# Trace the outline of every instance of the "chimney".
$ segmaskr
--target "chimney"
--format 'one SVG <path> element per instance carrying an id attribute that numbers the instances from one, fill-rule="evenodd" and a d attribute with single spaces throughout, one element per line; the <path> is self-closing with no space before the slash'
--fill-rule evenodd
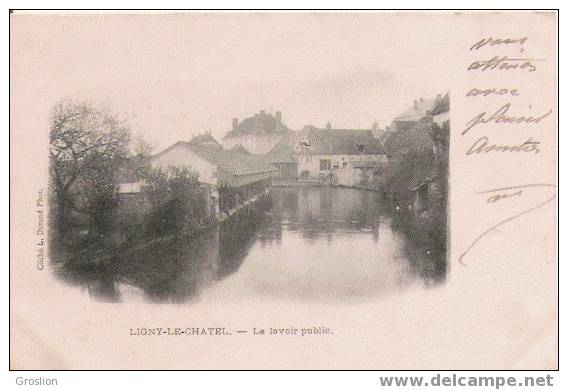
<path id="1" fill-rule="evenodd" d="M 281 124 L 282 120 L 282 115 L 281 111 L 276 111 L 275 114 L 276 123 L 279 124 Z"/>
<path id="2" fill-rule="evenodd" d="M 332 128 L 332 126 L 330 122 L 328 121 L 326 125 L 326 129 L 329 130 L 333 129 Z"/>
<path id="3" fill-rule="evenodd" d="M 372 130 L 377 130 L 378 128 L 378 124 L 376 120 L 375 120 L 372 125 Z"/>
<path id="4" fill-rule="evenodd" d="M 414 100 L 414 109 L 417 110 L 418 110 L 418 101 L 416 100 Z"/>
<path id="5" fill-rule="evenodd" d="M 436 102 L 440 102 L 442 97 L 441 94 L 437 94 L 436 97 Z"/>
<path id="6" fill-rule="evenodd" d="M 265 114 L 265 110 L 261 110 L 260 113 L 260 115 L 264 116 Z"/>
<path id="7" fill-rule="evenodd" d="M 238 118 L 233 118 L 232 121 L 232 129 L 237 131 L 239 122 Z"/>

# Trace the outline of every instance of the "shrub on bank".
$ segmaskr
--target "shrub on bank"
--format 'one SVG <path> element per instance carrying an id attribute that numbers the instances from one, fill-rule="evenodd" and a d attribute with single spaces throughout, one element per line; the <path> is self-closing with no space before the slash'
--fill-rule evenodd
<path id="1" fill-rule="evenodd" d="M 190 168 L 171 167 L 164 171 L 159 169 L 149 171 L 145 180 L 145 184 L 142 188 L 142 195 L 148 200 L 149 208 L 145 221 L 145 233 L 151 237 L 180 233 L 191 235 L 205 227 L 212 222 L 212 218 L 207 215 L 206 191 L 200 184 L 198 180 L 198 173 Z"/>

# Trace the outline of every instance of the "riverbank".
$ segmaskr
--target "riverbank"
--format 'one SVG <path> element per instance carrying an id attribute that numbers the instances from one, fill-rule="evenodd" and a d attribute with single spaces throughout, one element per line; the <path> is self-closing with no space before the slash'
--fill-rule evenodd
<path id="1" fill-rule="evenodd" d="M 258 294 L 308 300 L 359 301 L 400 288 L 417 279 L 426 285 L 433 285 L 445 279 L 445 254 L 440 251 L 425 227 L 417 225 L 408 211 L 397 212 L 391 207 L 381 207 L 382 201 L 376 192 L 343 187 L 314 186 L 308 187 L 275 188 L 239 209 L 221 223 L 213 223 L 190 234 L 180 231 L 152 237 L 141 234 L 120 242 L 101 237 L 93 246 L 72 252 L 70 247 L 52 254 L 52 267 L 61 278 L 73 285 L 80 286 L 97 299 L 116 302 L 131 299 L 133 291 L 144 300 L 160 302 L 186 302 L 200 296 L 201 291 L 212 288 L 223 297 L 244 297 Z M 357 261 L 353 261 L 353 253 L 358 253 Z M 329 258 L 337 259 L 330 264 Z M 298 256 L 299 249 L 304 255 Z"/>
<path id="2" fill-rule="evenodd" d="M 363 186 L 351 186 L 340 184 L 334 184 L 330 185 L 329 183 L 323 183 L 321 180 L 315 179 L 311 180 L 291 181 L 283 181 L 273 182 L 273 187 L 311 187 L 309 186 L 318 187 L 345 188 L 358 189 L 377 192 L 380 192 L 378 188 L 369 187 Z"/>
<path id="3" fill-rule="evenodd" d="M 266 188 L 262 193 L 255 195 L 239 204 L 235 207 L 230 209 L 225 212 L 220 212 L 216 217 L 216 221 L 220 223 L 225 221 L 230 217 L 239 213 L 239 211 L 244 209 L 250 207 L 263 200 L 270 194 L 270 188 Z"/>
<path id="4" fill-rule="evenodd" d="M 275 187 L 289 187 L 310 186 L 321 186 L 323 185 L 320 180 L 316 179 L 313 179 L 309 180 L 300 180 L 278 181 L 273 181 L 272 186 Z"/>

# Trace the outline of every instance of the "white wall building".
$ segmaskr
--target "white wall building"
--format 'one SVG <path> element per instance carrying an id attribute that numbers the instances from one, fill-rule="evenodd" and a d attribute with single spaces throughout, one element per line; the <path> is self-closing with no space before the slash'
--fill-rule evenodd
<path id="1" fill-rule="evenodd" d="M 374 136 L 371 129 L 332 129 L 329 124 L 327 129 L 320 129 L 313 126 L 307 126 L 275 147 L 268 156 L 279 155 L 287 155 L 281 146 L 286 146 L 297 165 L 297 173 L 299 180 L 310 181 L 318 181 L 327 180 L 331 177 L 335 184 L 353 186 L 357 185 L 364 177 L 363 171 L 372 170 L 373 175 L 383 172 L 383 165 L 387 163 L 387 154 L 380 140 Z"/>
<path id="2" fill-rule="evenodd" d="M 261 157 L 224 150 L 221 146 L 200 145 L 195 143 L 179 141 L 153 157 L 150 162 L 152 168 L 166 170 L 170 167 L 189 167 L 195 170 L 199 175 L 199 180 L 209 192 L 209 204 L 212 210 L 216 215 L 223 208 L 222 189 L 227 188 L 233 188 L 233 194 L 238 194 L 238 201 L 246 201 L 269 187 L 272 179 L 278 171 L 275 167 L 266 164 Z"/>

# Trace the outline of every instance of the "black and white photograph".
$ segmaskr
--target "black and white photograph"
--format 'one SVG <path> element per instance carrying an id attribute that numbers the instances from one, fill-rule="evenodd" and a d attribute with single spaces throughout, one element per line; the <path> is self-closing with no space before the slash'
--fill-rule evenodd
<path id="1" fill-rule="evenodd" d="M 29 12 L 15 10 L 10 15 L 11 266 L 11 369 L 120 370 L 334 369 L 553 369 L 557 367 L 557 199 L 556 14 L 551 11 L 534 12 L 226 11 L 75 11 Z"/>
<path id="2" fill-rule="evenodd" d="M 319 127 L 310 124 L 293 131 L 286 124 L 281 111 L 261 110 L 246 118 L 227 120 L 229 131 L 218 141 L 210 131 L 192 134 L 155 153 L 150 143 L 140 136 L 133 137 L 127 125 L 107 111 L 101 111 L 85 103 L 65 101 L 55 106 L 50 131 L 50 177 L 49 200 L 50 258 L 55 273 L 97 298 L 118 301 L 136 298 L 184 303 L 208 294 L 235 299 L 242 295 L 304 300 L 355 301 L 395 292 L 414 282 L 434 287 L 446 277 L 446 235 L 449 123 L 449 93 L 439 94 L 434 97 L 417 97 L 382 130 L 376 122 L 365 128 L 336 128 L 329 122 Z"/>

